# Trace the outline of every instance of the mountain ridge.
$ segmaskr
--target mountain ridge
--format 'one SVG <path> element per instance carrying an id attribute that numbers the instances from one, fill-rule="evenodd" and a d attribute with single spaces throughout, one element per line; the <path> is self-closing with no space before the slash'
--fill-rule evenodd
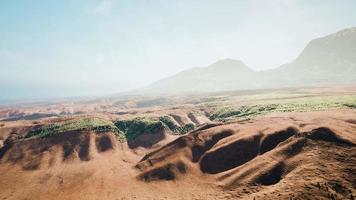
<path id="1" fill-rule="evenodd" d="M 356 73 L 356 41 L 356 27 L 352 27 L 343 29 L 335 33 L 311 40 L 297 57 L 292 61 L 275 68 L 262 71 L 256 71 L 242 62 L 244 61 L 228 58 L 219 60 L 205 67 L 196 67 L 187 69 L 172 76 L 161 79 L 146 87 L 137 91 L 141 93 L 169 94 L 224 91 L 233 90 L 258 89 L 301 86 L 309 86 L 330 84 L 351 83 L 356 83 L 356 77 L 352 76 Z"/>

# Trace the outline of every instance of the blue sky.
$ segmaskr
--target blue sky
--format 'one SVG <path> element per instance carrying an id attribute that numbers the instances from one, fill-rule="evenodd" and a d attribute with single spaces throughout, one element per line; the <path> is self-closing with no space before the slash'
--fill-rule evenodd
<path id="1" fill-rule="evenodd" d="M 0 0 L 0 99 L 45 98 L 111 94 L 140 87 L 193 66 L 205 66 L 223 58 L 231 58 L 241 60 L 254 69 L 268 69 L 292 61 L 311 39 L 335 32 L 344 28 L 356 26 L 356 1 L 305 0 L 301 1 L 284 0 L 264 1 L 212 0 L 142 1 L 87 0 L 59 1 L 37 0 Z"/>

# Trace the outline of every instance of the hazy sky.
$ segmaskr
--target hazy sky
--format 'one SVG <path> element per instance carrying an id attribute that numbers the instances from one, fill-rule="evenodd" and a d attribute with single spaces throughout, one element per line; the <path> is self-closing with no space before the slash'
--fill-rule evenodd
<path id="1" fill-rule="evenodd" d="M 207 65 L 224 58 L 240 59 L 253 69 L 265 69 L 278 66 L 294 59 L 311 39 L 329 34 L 348 27 L 356 26 L 356 0 L 350 0 L 294 0 L 255 1 L 223 0 L 175 0 L 153 0 L 149 1 L 121 0 L 74 0 L 70 1 L 28 0 L 0 0 L 0 99 L 23 98 L 40 98 L 108 94 L 137 88 L 190 67 Z"/>

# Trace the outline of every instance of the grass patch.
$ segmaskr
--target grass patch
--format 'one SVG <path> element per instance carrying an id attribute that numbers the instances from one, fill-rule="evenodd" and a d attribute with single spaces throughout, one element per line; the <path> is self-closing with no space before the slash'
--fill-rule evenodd
<path id="1" fill-rule="evenodd" d="M 276 103 L 266 104 L 260 104 L 248 106 L 232 107 L 225 107 L 217 110 L 211 114 L 210 119 L 212 120 L 225 122 L 240 118 L 250 118 L 269 113 L 274 112 L 298 112 L 319 111 L 331 109 L 342 109 L 349 108 L 356 109 L 356 95 L 350 96 L 342 96 L 320 97 L 313 97 L 301 98 L 297 100 L 288 100 Z"/>
<path id="2" fill-rule="evenodd" d="M 41 126 L 41 127 L 35 130 L 30 131 L 24 138 L 38 137 L 40 138 L 62 133 L 71 131 L 82 130 L 90 130 L 98 133 L 105 132 L 114 132 L 117 136 L 121 134 L 117 127 L 111 121 L 99 118 L 81 118 L 77 119 L 74 119 L 63 122 L 59 123 L 61 122 Z"/>

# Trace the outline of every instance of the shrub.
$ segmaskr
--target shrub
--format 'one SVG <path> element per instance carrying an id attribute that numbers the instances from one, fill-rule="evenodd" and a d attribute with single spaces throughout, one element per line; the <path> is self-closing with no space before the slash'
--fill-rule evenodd
<path id="1" fill-rule="evenodd" d="M 163 116 L 159 117 L 159 120 L 167 127 L 173 132 L 174 132 L 178 131 L 176 130 L 178 126 L 172 121 L 170 117 L 166 116 Z"/>
<path id="2" fill-rule="evenodd" d="M 124 133 L 124 136 L 126 140 L 130 140 L 134 139 L 140 135 L 143 134 L 154 134 L 161 130 L 165 127 L 170 130 L 174 133 L 179 134 L 183 134 L 188 132 L 193 129 L 195 128 L 194 124 L 187 124 L 184 126 L 178 126 L 167 116 L 162 116 L 157 119 L 147 118 L 136 118 L 129 120 L 120 120 L 115 122 L 115 126 L 121 131 Z"/>
<path id="3" fill-rule="evenodd" d="M 164 124 L 164 125 L 174 133 L 179 134 L 184 134 L 194 129 L 195 128 L 194 124 L 190 123 L 183 126 L 178 126 L 172 121 L 170 117 L 166 116 L 163 116 L 158 119 Z"/>
<path id="4" fill-rule="evenodd" d="M 349 108 L 356 109 L 356 103 L 346 103 L 344 104 L 343 105 Z"/>
<path id="5" fill-rule="evenodd" d="M 114 134 L 120 134 L 119 130 L 117 128 L 111 121 L 99 118 L 82 118 L 78 119 L 74 119 L 63 122 L 59 122 L 42 126 L 37 129 L 30 131 L 25 137 L 25 138 L 36 137 L 45 137 L 65 132 L 80 130 L 90 130 L 94 131 L 98 133 L 105 132 L 109 132 L 111 131 L 116 133 Z"/>
<path id="6" fill-rule="evenodd" d="M 163 126 L 161 121 L 157 120 L 142 118 L 134 118 L 136 119 L 128 120 L 122 120 L 115 122 L 116 127 L 125 134 L 125 139 L 129 140 L 133 139 L 140 135 L 145 133 L 148 134 L 153 134 L 157 133 L 157 131 L 161 130 Z"/>
<path id="7" fill-rule="evenodd" d="M 194 129 L 195 128 L 194 124 L 190 123 L 188 124 L 187 124 L 182 127 L 177 128 L 180 130 L 178 131 L 180 134 L 184 134 Z"/>
<path id="8" fill-rule="evenodd" d="M 279 105 L 275 104 L 272 104 L 268 105 L 263 105 L 247 106 L 243 106 L 236 110 L 235 110 L 231 108 L 224 108 L 213 113 L 210 117 L 211 120 L 223 121 L 227 121 L 235 118 L 244 117 L 251 117 L 270 112 L 277 109 Z"/>
<path id="9" fill-rule="evenodd" d="M 211 114 L 210 119 L 212 120 L 225 122 L 239 118 L 254 117 L 259 115 L 266 114 L 272 112 L 299 112 L 318 111 L 332 109 L 349 108 L 356 109 L 356 95 L 345 95 L 343 96 L 337 96 L 315 97 L 309 97 L 294 99 L 290 99 L 281 101 L 277 103 L 271 104 L 261 104 L 249 106 L 241 106 L 237 108 L 225 107 L 217 110 Z"/>

